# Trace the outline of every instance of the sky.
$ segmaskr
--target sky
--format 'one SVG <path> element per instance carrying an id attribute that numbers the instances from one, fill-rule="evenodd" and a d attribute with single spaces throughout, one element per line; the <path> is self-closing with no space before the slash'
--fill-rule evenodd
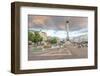
<path id="1" fill-rule="evenodd" d="M 34 30 L 39 31 L 46 32 L 48 36 L 55 36 L 61 38 L 66 38 L 66 28 L 65 30 L 66 21 L 69 21 L 69 35 L 72 37 L 76 37 L 80 35 L 84 35 L 87 34 L 88 30 L 88 18 L 86 17 L 81 17 L 67 16 L 52 16 L 48 15 L 50 16 L 44 15 L 28 15 L 28 26 L 29 30 Z"/>

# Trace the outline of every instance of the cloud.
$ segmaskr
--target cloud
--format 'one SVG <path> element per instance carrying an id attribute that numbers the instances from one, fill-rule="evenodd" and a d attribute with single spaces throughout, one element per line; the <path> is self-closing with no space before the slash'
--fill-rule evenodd
<path id="1" fill-rule="evenodd" d="M 33 16 L 32 23 L 40 25 L 45 25 L 46 21 L 50 18 L 49 17 L 45 16 Z"/>
<path id="2" fill-rule="evenodd" d="M 86 28 L 88 28 L 88 17 L 82 17 L 68 16 L 54 16 L 40 15 L 29 15 L 28 18 L 28 24 L 29 28 L 34 28 L 38 29 L 43 28 L 41 29 L 55 30 L 65 30 L 66 21 L 68 18 L 69 22 L 69 27 L 70 31 L 74 31 Z"/>

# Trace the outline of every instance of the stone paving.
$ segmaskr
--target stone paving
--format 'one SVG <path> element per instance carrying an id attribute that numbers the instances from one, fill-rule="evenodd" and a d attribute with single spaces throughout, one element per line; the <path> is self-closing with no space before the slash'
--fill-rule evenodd
<path id="1" fill-rule="evenodd" d="M 49 60 L 62 59 L 73 59 L 86 58 L 88 57 L 87 47 L 81 48 L 79 48 L 71 46 L 68 46 L 64 48 L 54 48 L 43 50 L 36 52 L 37 51 L 33 52 L 32 49 L 32 47 L 29 47 L 28 54 L 28 60 Z"/>

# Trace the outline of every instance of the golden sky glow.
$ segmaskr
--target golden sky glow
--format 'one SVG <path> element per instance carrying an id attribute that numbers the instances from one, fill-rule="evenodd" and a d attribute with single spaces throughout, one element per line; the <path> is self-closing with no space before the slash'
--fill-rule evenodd
<path id="1" fill-rule="evenodd" d="M 44 25 L 45 23 L 49 18 L 50 17 L 42 16 L 34 16 L 34 19 L 32 21 L 33 23 L 38 24 Z"/>

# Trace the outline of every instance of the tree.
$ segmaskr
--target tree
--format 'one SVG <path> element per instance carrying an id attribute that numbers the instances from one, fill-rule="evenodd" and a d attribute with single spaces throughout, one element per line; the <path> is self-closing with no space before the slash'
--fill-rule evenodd
<path id="1" fill-rule="evenodd" d="M 40 45 L 43 40 L 43 37 L 40 36 L 39 32 L 35 31 L 34 33 L 30 32 L 28 32 L 28 40 L 33 42 L 38 45 L 39 41 L 40 43 Z"/>
<path id="2" fill-rule="evenodd" d="M 51 44 L 56 44 L 57 42 L 57 38 L 56 37 L 52 37 L 50 41 Z"/>
<path id="3" fill-rule="evenodd" d="M 28 40 L 33 42 L 34 34 L 32 32 L 28 32 Z"/>
<path id="4" fill-rule="evenodd" d="M 42 40 L 43 42 L 43 38 L 40 36 L 39 32 L 35 31 L 34 34 L 33 38 L 33 42 L 38 45 L 38 41 L 39 42 L 41 43 Z"/>
<path id="5" fill-rule="evenodd" d="M 43 40 L 43 37 L 40 37 L 39 39 L 40 45 Z"/>

